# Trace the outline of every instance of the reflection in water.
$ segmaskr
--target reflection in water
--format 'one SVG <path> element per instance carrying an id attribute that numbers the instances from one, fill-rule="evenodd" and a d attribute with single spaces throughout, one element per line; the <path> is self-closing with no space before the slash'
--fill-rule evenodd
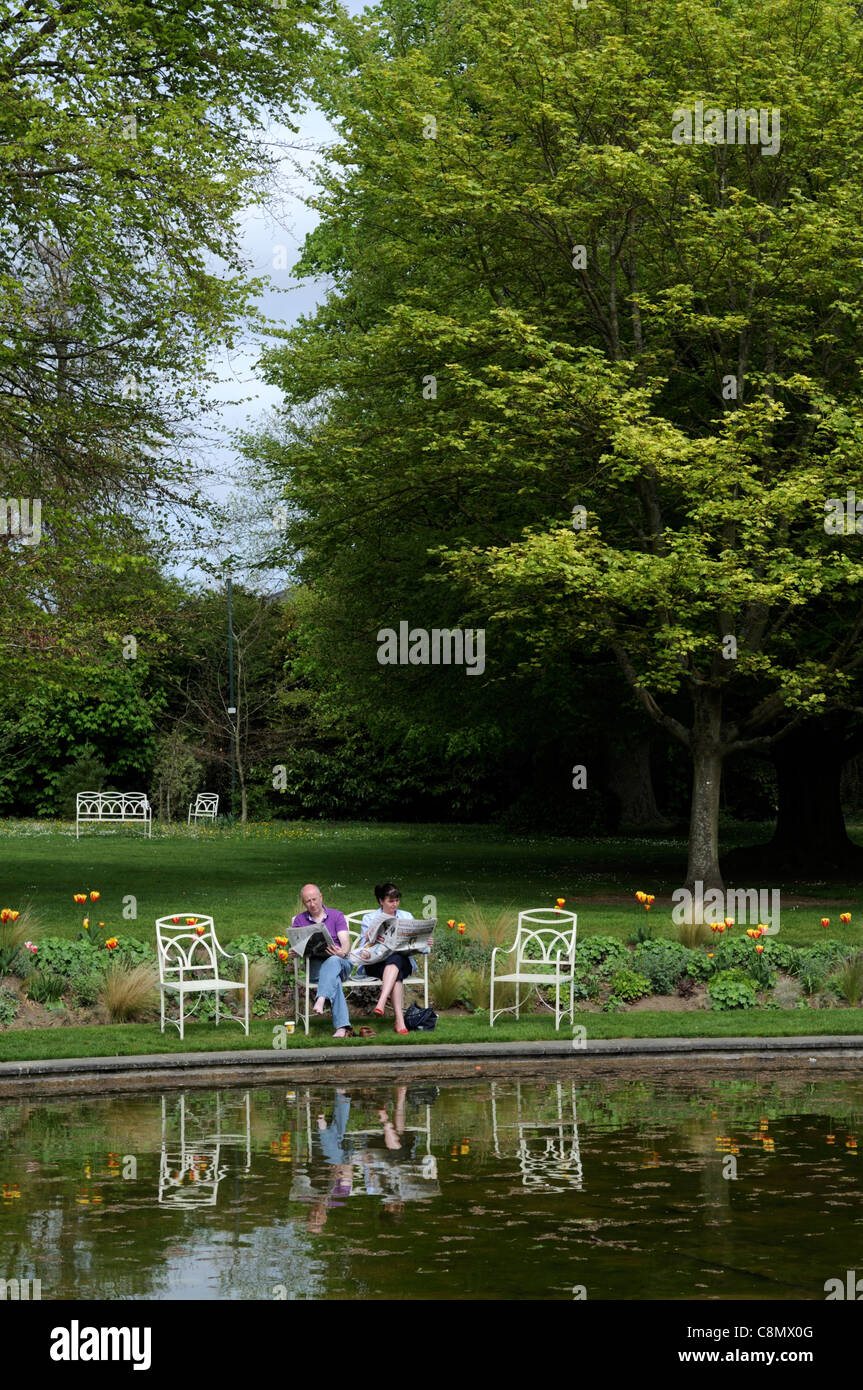
<path id="1" fill-rule="evenodd" d="M 202 1117 L 195 1109 L 194 1100 L 190 1100 L 188 1116 L 186 1094 L 161 1097 L 162 1133 L 158 1201 L 175 1207 L 190 1208 L 216 1205 L 220 1181 L 228 1171 L 228 1167 L 220 1162 L 222 1151 L 235 1146 L 243 1146 L 245 1153 L 245 1173 L 251 1169 L 251 1138 L 249 1094 L 247 1090 L 244 1099 L 243 1113 L 244 1129 L 242 1133 L 224 1132 L 222 1117 L 223 1104 L 219 1094 L 215 1096 L 215 1128 L 209 1109 Z M 171 1135 L 173 1127 L 178 1127 L 179 1134 Z"/>
<path id="2" fill-rule="evenodd" d="M 574 1080 L 567 1086 L 559 1080 L 556 1084 L 557 1115 L 543 1121 L 534 1118 L 533 1101 L 523 1104 L 521 1081 L 515 1083 L 517 1111 L 515 1121 L 498 1123 L 497 1100 L 502 1087 L 496 1082 L 491 1083 L 492 1128 L 495 1156 L 501 1157 L 501 1144 L 506 1141 L 506 1130 L 516 1131 L 518 1140 L 517 1155 L 525 1188 L 556 1193 L 570 1188 L 582 1190 L 583 1176 L 578 1135 L 575 1084 Z"/>
<path id="3" fill-rule="evenodd" d="M 585 1286 L 588 1298 L 824 1298 L 824 1282 L 863 1266 L 858 1149 L 863 1082 L 822 1075 L 818 1080 L 774 1072 L 768 1081 L 749 1076 L 580 1078 L 573 1067 L 552 1079 L 361 1085 L 174 1091 L 67 1101 L 0 1102 L 0 1279 L 41 1279 L 42 1298 L 276 1299 L 571 1298 L 574 1286 Z"/>

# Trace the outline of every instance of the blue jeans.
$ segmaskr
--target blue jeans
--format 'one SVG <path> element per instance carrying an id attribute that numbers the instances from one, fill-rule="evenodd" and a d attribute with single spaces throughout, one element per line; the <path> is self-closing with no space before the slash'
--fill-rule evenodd
<path id="1" fill-rule="evenodd" d="M 331 956 L 321 962 L 313 961 L 309 963 L 311 981 L 318 985 L 316 998 L 323 998 L 332 1001 L 333 1026 L 335 1030 L 348 1027 L 350 1023 L 349 1013 L 342 987 L 342 981 L 351 975 L 353 967 L 349 960 L 343 957 Z"/>

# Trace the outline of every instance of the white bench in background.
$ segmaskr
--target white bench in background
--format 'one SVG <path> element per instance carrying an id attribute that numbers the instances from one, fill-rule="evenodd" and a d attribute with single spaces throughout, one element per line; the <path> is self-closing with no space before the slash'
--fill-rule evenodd
<path id="1" fill-rule="evenodd" d="M 219 794 L 202 792 L 197 794 L 195 801 L 189 804 L 188 824 L 199 819 L 208 819 L 214 822 L 218 813 Z"/>
<path id="2" fill-rule="evenodd" d="M 76 840 L 79 836 L 80 826 L 86 823 L 136 824 L 144 827 L 149 837 L 152 837 L 152 810 L 146 793 L 98 792 L 84 791 L 76 795 Z"/>
<path id="3" fill-rule="evenodd" d="M 309 1033 L 310 999 L 312 989 L 317 990 L 317 985 L 310 980 L 310 972 L 306 968 L 304 981 L 300 981 L 298 971 L 304 962 L 296 960 L 294 991 L 295 1017 L 304 1024 L 305 1034 Z M 404 981 L 405 987 L 423 987 L 423 1007 L 428 1007 L 429 991 L 428 968 L 429 954 L 418 954 L 413 956 L 414 970 L 411 976 Z M 351 976 L 341 982 L 345 993 L 356 989 L 373 988 L 379 993 L 382 987 L 381 980 L 373 976 L 358 975 L 356 968 Z M 367 915 L 368 910 L 346 914 L 352 951 L 356 949 L 361 938 L 363 917 Z M 300 1004 L 301 982 L 304 999 L 304 1009 Z"/>

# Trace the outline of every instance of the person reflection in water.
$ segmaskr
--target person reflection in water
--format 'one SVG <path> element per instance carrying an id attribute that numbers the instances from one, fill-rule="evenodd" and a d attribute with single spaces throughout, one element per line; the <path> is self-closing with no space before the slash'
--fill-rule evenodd
<path id="1" fill-rule="evenodd" d="M 350 1112 L 350 1099 L 344 1090 L 336 1089 L 332 1116 L 329 1126 L 323 1113 L 317 1115 L 318 1140 L 324 1157 L 330 1164 L 330 1172 L 333 1183 L 329 1196 L 319 1199 L 310 1209 L 306 1223 L 308 1232 L 318 1235 L 323 1229 L 331 1209 L 343 1206 L 353 1191 L 353 1168 L 350 1144 L 346 1139 L 346 1130 Z"/>

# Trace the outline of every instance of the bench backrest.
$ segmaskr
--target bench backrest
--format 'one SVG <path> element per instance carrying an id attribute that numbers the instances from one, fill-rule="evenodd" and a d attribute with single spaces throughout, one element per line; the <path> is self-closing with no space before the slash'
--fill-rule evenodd
<path id="1" fill-rule="evenodd" d="M 79 792 L 76 797 L 77 819 L 94 818 L 101 820 L 108 819 L 138 819 L 145 820 L 149 818 L 151 808 L 146 793 L 98 792 Z"/>

